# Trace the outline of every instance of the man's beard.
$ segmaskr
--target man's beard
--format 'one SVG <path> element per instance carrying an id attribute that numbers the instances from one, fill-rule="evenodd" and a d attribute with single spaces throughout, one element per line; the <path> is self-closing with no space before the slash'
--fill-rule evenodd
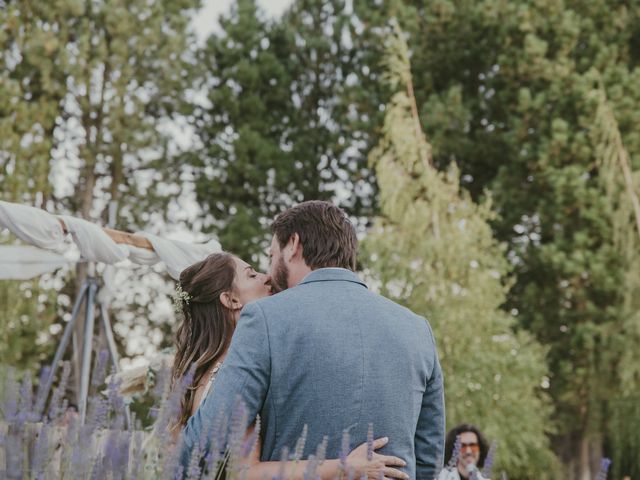
<path id="1" fill-rule="evenodd" d="M 282 291 L 288 289 L 288 284 L 289 270 L 282 257 L 281 256 L 276 266 L 274 275 L 271 280 L 272 289 L 277 293 Z"/>

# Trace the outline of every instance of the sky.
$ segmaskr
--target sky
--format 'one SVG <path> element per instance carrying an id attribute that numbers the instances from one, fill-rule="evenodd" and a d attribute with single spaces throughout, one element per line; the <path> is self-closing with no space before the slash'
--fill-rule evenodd
<path id="1" fill-rule="evenodd" d="M 217 20 L 221 13 L 227 13 L 230 9 L 233 0 L 203 0 L 203 8 L 199 15 L 195 18 L 194 26 L 201 41 L 205 39 L 207 35 L 219 27 Z M 271 17 L 279 17 L 292 2 L 292 0 L 257 0 L 258 5 Z"/>

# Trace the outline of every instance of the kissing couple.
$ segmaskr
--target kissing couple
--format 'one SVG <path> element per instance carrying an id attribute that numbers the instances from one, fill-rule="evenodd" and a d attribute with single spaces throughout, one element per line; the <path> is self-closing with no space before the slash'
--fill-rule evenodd
<path id="1" fill-rule="evenodd" d="M 278 215 L 271 225 L 270 275 L 260 274 L 244 261 L 228 253 L 216 253 L 184 270 L 180 275 L 179 296 L 184 318 L 177 332 L 177 350 L 172 375 L 174 387 L 190 372 L 194 375 L 182 399 L 180 416 L 175 429 L 181 434 L 180 461 L 186 471 L 203 435 L 219 418 L 230 418 L 241 398 L 248 419 L 247 434 L 251 434 L 259 414 L 260 430 L 255 449 L 244 461 L 244 479 L 272 478 L 284 471 L 286 478 L 304 478 L 307 460 L 279 462 L 285 448 L 292 452 L 306 425 L 307 436 L 302 458 L 307 458 L 327 435 L 325 459 L 316 470 L 317 478 L 432 479 L 440 471 L 443 454 L 445 426 L 443 379 L 431 328 L 426 319 L 380 295 L 371 292 L 356 274 L 357 233 L 343 210 L 325 201 L 309 201 L 297 205 Z M 344 431 L 349 432 L 351 454 L 339 461 Z M 370 423 L 376 432 L 372 453 L 367 442 Z M 205 442 L 205 456 L 212 442 Z"/>

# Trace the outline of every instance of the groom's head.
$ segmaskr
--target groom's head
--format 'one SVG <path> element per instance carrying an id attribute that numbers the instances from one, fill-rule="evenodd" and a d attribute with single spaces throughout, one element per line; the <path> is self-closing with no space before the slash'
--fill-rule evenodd
<path id="1" fill-rule="evenodd" d="M 270 272 L 273 287 L 279 291 L 297 285 L 310 271 L 321 268 L 336 267 L 355 270 L 356 266 L 357 240 L 355 230 L 344 211 L 328 202 L 320 201 L 307 201 L 290 208 L 277 216 L 271 226 L 273 237 L 270 250 L 271 262 Z"/>

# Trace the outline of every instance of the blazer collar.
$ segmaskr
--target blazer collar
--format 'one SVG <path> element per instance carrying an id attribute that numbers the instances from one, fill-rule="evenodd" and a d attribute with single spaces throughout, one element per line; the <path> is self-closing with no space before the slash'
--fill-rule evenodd
<path id="1" fill-rule="evenodd" d="M 310 272 L 298 285 L 316 282 L 331 281 L 346 281 L 359 284 L 367 288 L 367 285 L 352 271 L 342 268 L 322 268 Z"/>

